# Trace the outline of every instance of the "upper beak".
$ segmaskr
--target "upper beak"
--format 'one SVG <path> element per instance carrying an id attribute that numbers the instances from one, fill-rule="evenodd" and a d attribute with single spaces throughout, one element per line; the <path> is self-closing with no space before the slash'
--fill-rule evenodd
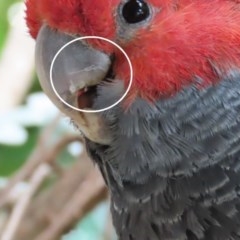
<path id="1" fill-rule="evenodd" d="M 86 87 L 93 86 L 101 82 L 107 74 L 111 65 L 111 61 L 108 55 L 92 48 L 82 41 L 76 41 L 63 48 L 62 50 L 57 56 L 52 67 L 52 82 L 56 91 L 62 99 L 72 106 L 77 108 L 79 107 L 85 109 L 92 106 L 85 105 L 78 102 L 78 90 L 87 90 Z M 61 48 L 75 38 L 69 35 L 51 29 L 47 26 L 43 26 L 38 35 L 36 43 L 36 66 L 39 79 L 42 87 L 46 93 L 56 105 L 62 109 L 62 105 L 59 105 L 59 100 L 53 91 L 50 80 L 50 69 L 53 59 Z"/>
<path id="2" fill-rule="evenodd" d="M 52 82 L 57 92 L 64 101 L 76 108 L 87 109 L 91 108 L 91 101 L 92 93 L 87 95 L 88 86 L 94 86 L 101 82 L 106 76 L 111 66 L 111 61 L 108 55 L 92 48 L 84 42 L 79 40 L 72 43 L 62 50 L 57 57 L 52 69 Z M 54 30 L 47 26 L 43 26 L 38 35 L 36 42 L 36 68 L 40 83 L 44 91 L 56 106 L 63 112 L 74 120 L 81 129 L 85 135 L 93 141 L 100 142 L 105 144 L 110 141 L 102 120 L 99 114 L 86 114 L 83 118 L 81 113 L 73 110 L 65 105 L 56 95 L 51 84 L 50 77 L 50 67 L 55 56 L 61 48 L 75 38 L 71 36 Z M 79 95 L 79 91 L 87 92 L 80 99 Z"/>

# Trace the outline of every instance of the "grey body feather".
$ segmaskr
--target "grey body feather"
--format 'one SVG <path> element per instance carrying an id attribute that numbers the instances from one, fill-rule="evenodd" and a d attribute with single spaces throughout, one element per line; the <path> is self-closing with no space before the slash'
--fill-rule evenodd
<path id="1" fill-rule="evenodd" d="M 215 86 L 211 86 L 206 89 L 198 89 L 194 86 L 186 88 L 170 99 L 160 100 L 153 104 L 138 98 L 127 111 L 122 110 L 120 105 L 102 115 L 112 132 L 113 140 L 111 144 L 106 146 L 94 143 L 86 139 L 86 143 L 89 153 L 99 166 L 110 190 L 113 221 L 120 240 L 217 240 L 227 240 L 240 239 L 240 113 L 240 72 L 233 72 Z M 100 94 L 99 98 L 107 97 Z"/>

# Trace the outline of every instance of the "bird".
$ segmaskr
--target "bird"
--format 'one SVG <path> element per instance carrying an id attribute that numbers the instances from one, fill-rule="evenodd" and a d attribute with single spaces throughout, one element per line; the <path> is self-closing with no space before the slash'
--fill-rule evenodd
<path id="1" fill-rule="evenodd" d="M 240 70 L 240 0 L 93 0 L 89 1 L 79 0 L 26 0 L 26 19 L 30 34 L 36 41 L 36 70 L 43 90 L 55 105 L 65 114 L 70 117 L 84 137 L 87 151 L 93 162 L 97 164 L 104 178 L 110 194 L 112 219 L 119 240 L 240 240 Z M 125 52 L 130 60 L 133 72 L 131 88 L 122 101 L 118 103 L 130 84 L 131 74 L 129 63 L 120 48 Z M 116 43 L 119 48 L 108 42 L 91 36 L 97 36 Z M 70 106 L 77 108 L 85 111 L 78 111 Z"/>

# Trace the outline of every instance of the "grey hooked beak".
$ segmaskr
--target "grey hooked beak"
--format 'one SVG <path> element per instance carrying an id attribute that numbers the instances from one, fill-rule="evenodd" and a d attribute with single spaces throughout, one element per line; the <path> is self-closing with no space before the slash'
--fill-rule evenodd
<path id="1" fill-rule="evenodd" d="M 92 48 L 82 41 L 76 41 L 69 45 L 60 52 L 53 66 L 52 77 L 53 83 L 56 90 L 63 100 L 72 106 L 83 109 L 87 109 L 91 108 L 91 101 L 93 96 L 93 92 L 89 90 L 94 86 L 100 83 L 106 76 L 111 66 L 111 61 L 108 55 Z M 41 85 L 44 91 L 54 104 L 64 113 L 73 119 L 74 121 L 86 136 L 93 141 L 106 144 L 111 140 L 107 133 L 100 115 L 93 113 L 81 113 L 66 106 L 57 96 L 54 91 L 50 81 L 50 67 L 53 60 L 58 51 L 66 44 L 75 38 L 69 35 L 53 30 L 47 26 L 43 26 L 38 35 L 36 42 L 36 68 L 38 77 Z M 79 98 L 79 92 L 83 93 Z"/>
<path id="2" fill-rule="evenodd" d="M 111 65 L 111 62 L 109 56 L 101 52 L 91 48 L 81 41 L 76 41 L 70 44 L 60 52 L 55 61 L 52 70 L 52 79 L 55 89 L 64 101 L 77 108 L 86 109 L 90 107 L 86 100 L 82 103 L 78 101 L 78 91 L 87 92 L 88 88 L 101 82 L 107 74 Z M 47 26 L 43 26 L 38 35 L 36 43 L 36 66 L 39 79 L 42 87 L 51 100 L 62 110 L 63 110 L 54 92 L 50 82 L 50 67 L 55 55 L 64 45 L 75 39 L 74 37 L 51 29 Z"/>

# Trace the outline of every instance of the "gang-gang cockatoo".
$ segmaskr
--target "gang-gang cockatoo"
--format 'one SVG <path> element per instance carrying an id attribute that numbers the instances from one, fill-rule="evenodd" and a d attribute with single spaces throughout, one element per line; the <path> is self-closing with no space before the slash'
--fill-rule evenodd
<path id="1" fill-rule="evenodd" d="M 55 0 L 27 0 L 27 21 L 32 37 L 36 38 L 36 68 L 43 89 L 52 101 L 67 115 L 71 118 L 85 136 L 87 149 L 91 157 L 98 165 L 108 186 L 111 197 L 111 207 L 113 222 L 120 240 L 229 240 L 240 239 L 240 59 L 240 1 L 235 0 Z M 87 113 L 71 109 L 58 99 L 50 83 L 50 67 L 54 57 L 60 48 L 73 39 L 85 36 L 96 36 L 103 37 L 114 42 L 124 50 L 131 61 L 133 69 L 133 80 L 131 88 L 126 97 L 114 107 L 103 112 Z M 114 45 L 100 39 L 86 39 L 78 41 L 64 49 L 57 59 L 53 72 L 54 83 L 63 98 L 76 107 L 91 110 L 105 108 L 118 100 L 124 93 L 129 85 L 130 77 L 129 63 L 123 53 Z"/>

